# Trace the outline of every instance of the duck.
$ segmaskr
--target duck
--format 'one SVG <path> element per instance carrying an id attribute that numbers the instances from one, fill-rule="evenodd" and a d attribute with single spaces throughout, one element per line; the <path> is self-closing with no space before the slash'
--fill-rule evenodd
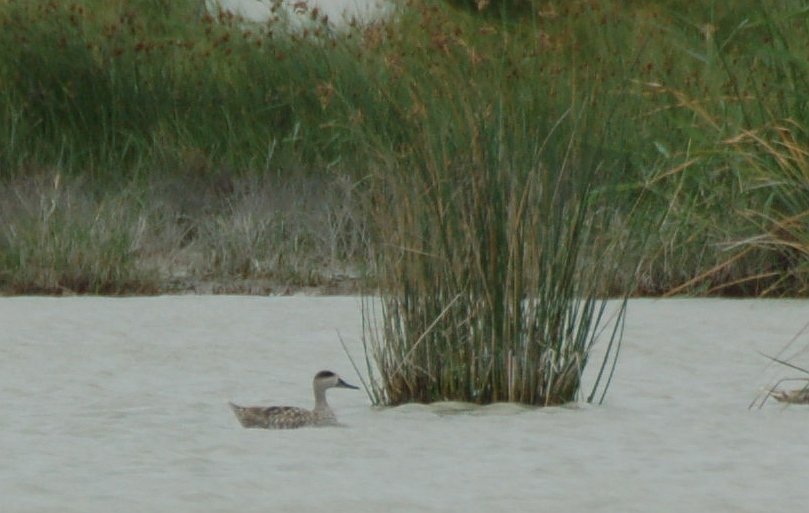
<path id="1" fill-rule="evenodd" d="M 336 417 L 326 400 L 326 390 L 330 388 L 337 388 L 358 389 L 358 387 L 347 383 L 334 372 L 327 370 L 319 371 L 314 377 L 313 386 L 315 401 L 314 410 L 290 406 L 240 406 L 232 402 L 228 403 L 240 424 L 245 428 L 284 429 L 291 429 L 309 426 L 332 426 L 338 424 Z"/>

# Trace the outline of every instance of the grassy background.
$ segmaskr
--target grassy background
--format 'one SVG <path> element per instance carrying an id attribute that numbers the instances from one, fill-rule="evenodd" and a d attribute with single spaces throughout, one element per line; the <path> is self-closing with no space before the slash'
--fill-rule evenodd
<path id="1" fill-rule="evenodd" d="M 807 161 L 809 14 L 804 1 L 726 2 L 632 1 L 516 2 L 504 11 L 498 1 L 479 11 L 463 2 L 416 1 L 405 3 L 395 24 L 365 27 L 335 39 L 316 32 L 287 36 L 280 27 L 247 27 L 227 16 L 203 16 L 198 0 L 38 1 L 9 0 L 0 4 L 0 289 L 7 293 L 151 293 L 176 289 L 265 291 L 287 286 L 330 286 L 358 278 L 379 281 L 377 264 L 385 259 L 389 224 L 375 223 L 399 178 L 440 168 L 434 184 L 448 200 L 472 167 L 507 174 L 564 169 L 586 178 L 591 236 L 579 259 L 612 254 L 610 272 L 598 276 L 598 294 L 661 294 L 806 295 L 809 290 L 809 165 Z"/>

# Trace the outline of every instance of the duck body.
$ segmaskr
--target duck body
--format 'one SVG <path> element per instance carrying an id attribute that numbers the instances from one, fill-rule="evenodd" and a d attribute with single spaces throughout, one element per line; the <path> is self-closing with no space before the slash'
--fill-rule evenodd
<path id="1" fill-rule="evenodd" d="M 282 429 L 291 429 L 309 426 L 330 426 L 338 424 L 336 417 L 326 401 L 325 391 L 329 388 L 342 388 L 357 389 L 358 387 L 348 384 L 332 371 L 319 371 L 313 381 L 313 387 L 315 398 L 315 406 L 313 410 L 290 406 L 240 406 L 231 402 L 229 404 L 237 419 L 244 428 Z"/>
<path id="2" fill-rule="evenodd" d="M 233 403 L 229 403 L 237 419 L 244 428 L 291 429 L 309 426 L 337 425 L 336 417 L 331 411 L 325 412 L 318 412 L 290 406 L 275 406 L 263 407 L 259 406 L 247 407 L 240 406 Z"/>

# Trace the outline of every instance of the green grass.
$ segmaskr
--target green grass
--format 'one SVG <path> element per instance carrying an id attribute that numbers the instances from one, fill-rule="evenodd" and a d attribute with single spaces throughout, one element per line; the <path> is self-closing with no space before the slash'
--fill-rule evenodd
<path id="1" fill-rule="evenodd" d="M 477 159 L 475 144 L 488 140 L 484 165 L 494 169 L 504 163 L 497 150 L 516 154 L 518 168 L 539 160 L 547 169 L 590 170 L 590 204 L 599 213 L 587 254 L 600 254 L 599 244 L 616 243 L 631 257 L 599 281 L 601 294 L 621 295 L 629 286 L 637 294 L 805 295 L 809 289 L 805 149 L 807 120 L 807 10 L 801 1 L 769 3 L 652 1 L 620 2 L 492 2 L 480 13 L 467 2 L 411 1 L 393 24 L 362 28 L 338 38 L 287 36 L 277 27 L 244 30 L 237 19 L 201 16 L 199 1 L 11 1 L 0 4 L 0 186 L 5 197 L 34 174 L 43 185 L 59 175 L 64 183 L 79 183 L 89 199 L 80 208 L 65 202 L 62 218 L 90 220 L 112 208 L 137 213 L 162 228 L 144 232 L 133 246 L 151 248 L 108 257 L 109 245 L 132 248 L 124 235 L 101 236 L 81 246 L 121 272 L 86 265 L 89 283 L 118 283 L 77 289 L 125 293 L 154 289 L 154 278 L 126 270 L 181 260 L 194 277 L 230 279 L 273 276 L 296 283 L 319 283 L 328 267 L 373 269 L 378 249 L 365 231 L 374 211 L 378 177 L 396 176 L 428 165 L 458 173 Z M 304 229 L 292 235 L 287 217 L 251 200 L 252 213 L 233 209 L 245 196 L 224 197 L 209 190 L 223 179 L 270 184 L 289 191 L 306 182 L 314 188 L 297 201 L 301 209 L 313 208 L 306 198 L 320 198 L 339 219 L 335 177 L 346 177 L 352 188 L 349 220 L 333 230 Z M 6 238 L 7 255 L 25 254 L 51 221 L 35 216 L 24 222 L 22 210 L 5 208 L 4 225 L 29 226 L 30 235 Z M 6 263 L 2 271 L 6 291 L 40 290 L 24 274 L 51 270 Z M 565 114 L 579 121 L 562 124 L 536 158 L 537 144 Z M 196 185 L 165 199 L 153 191 L 188 182 Z M 320 223 L 318 216 L 298 216 L 292 224 Z M 522 135 L 504 145 L 491 140 L 495 137 Z M 238 226 L 248 226 L 249 237 L 239 235 Z M 205 209 L 193 206 L 201 200 L 212 202 Z M 176 231 L 182 242 L 166 243 Z"/>

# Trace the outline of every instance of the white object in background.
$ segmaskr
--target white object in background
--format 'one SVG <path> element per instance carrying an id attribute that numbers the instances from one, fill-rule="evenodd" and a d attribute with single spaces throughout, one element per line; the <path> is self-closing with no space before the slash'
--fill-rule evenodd
<path id="1" fill-rule="evenodd" d="M 282 21 L 286 21 L 288 28 L 294 32 L 309 28 L 314 28 L 325 17 L 331 30 L 338 32 L 346 30 L 353 25 L 366 25 L 389 19 L 395 10 L 391 0 L 205 0 L 205 7 L 209 14 L 216 15 L 221 9 L 247 21 L 263 24 Z M 317 13 L 313 20 L 313 12 Z"/>

